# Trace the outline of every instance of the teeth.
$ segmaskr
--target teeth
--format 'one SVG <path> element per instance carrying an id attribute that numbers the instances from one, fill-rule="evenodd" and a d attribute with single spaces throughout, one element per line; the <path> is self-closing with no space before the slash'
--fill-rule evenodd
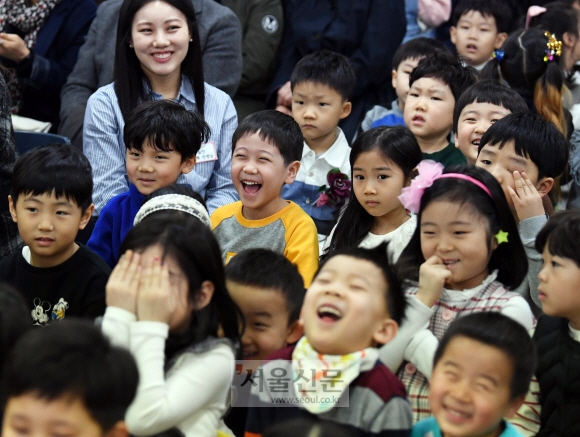
<path id="1" fill-rule="evenodd" d="M 450 261 L 444 261 L 445 266 L 446 265 L 449 265 L 455 263 L 456 261 L 457 260 L 454 260 Z"/>
<path id="2" fill-rule="evenodd" d="M 336 308 L 324 305 L 323 306 L 319 308 L 319 313 L 322 314 L 322 313 L 327 314 L 333 315 L 339 317 L 342 315 L 340 313 Z"/>
<path id="3" fill-rule="evenodd" d="M 154 54 L 153 56 L 159 59 L 163 59 L 167 58 L 172 54 L 170 53 L 166 53 L 162 54 Z"/>
<path id="4" fill-rule="evenodd" d="M 243 181 L 244 184 L 249 185 L 260 185 L 256 182 L 246 181 Z"/>

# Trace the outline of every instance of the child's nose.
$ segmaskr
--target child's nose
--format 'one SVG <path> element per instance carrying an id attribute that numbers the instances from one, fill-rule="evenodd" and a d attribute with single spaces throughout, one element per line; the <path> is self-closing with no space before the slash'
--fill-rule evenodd
<path id="1" fill-rule="evenodd" d="M 364 193 L 367 194 L 374 194 L 376 193 L 376 189 L 373 183 L 366 183 L 364 187 Z"/>
<path id="2" fill-rule="evenodd" d="M 154 171 L 153 165 L 148 161 L 144 161 L 139 165 L 138 170 L 138 171 L 143 172 L 145 172 L 149 173 Z"/>
<path id="3" fill-rule="evenodd" d="M 38 226 L 39 230 L 51 231 L 53 228 L 52 222 L 47 216 L 43 216 L 39 222 Z"/>
<path id="4" fill-rule="evenodd" d="M 440 237 L 438 244 L 438 248 L 440 252 L 441 251 L 445 252 L 450 251 L 453 249 L 453 245 L 449 238 L 444 237 Z"/>
<path id="5" fill-rule="evenodd" d="M 316 117 L 316 113 L 314 109 L 311 105 L 306 105 L 304 112 L 304 117 L 306 118 L 313 119 Z"/>
<path id="6" fill-rule="evenodd" d="M 470 398 L 470 391 L 469 384 L 465 381 L 460 381 L 451 385 L 450 392 L 454 399 L 461 402 L 468 402 Z"/>
<path id="7" fill-rule="evenodd" d="M 244 165 L 243 170 L 246 173 L 251 174 L 255 174 L 257 173 L 257 169 L 255 165 L 251 160 Z"/>

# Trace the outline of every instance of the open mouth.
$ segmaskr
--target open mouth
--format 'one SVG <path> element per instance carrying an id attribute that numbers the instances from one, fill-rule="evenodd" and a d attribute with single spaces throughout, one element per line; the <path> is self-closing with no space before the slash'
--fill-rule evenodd
<path id="1" fill-rule="evenodd" d="M 142 178 L 138 181 L 145 185 L 150 185 L 154 183 L 156 181 L 152 179 L 144 179 Z"/>
<path id="2" fill-rule="evenodd" d="M 162 53 L 155 53 L 152 55 L 155 59 L 160 60 L 164 60 L 169 58 L 172 54 L 172 52 L 164 52 Z"/>
<path id="3" fill-rule="evenodd" d="M 334 306 L 328 304 L 324 304 L 318 308 L 317 314 L 320 319 L 325 322 L 334 322 L 339 320 L 342 318 L 342 314 L 340 310 Z"/>
<path id="4" fill-rule="evenodd" d="M 425 119 L 420 115 L 415 115 L 414 117 L 413 115 L 412 122 L 415 123 L 424 123 Z"/>
<path id="5" fill-rule="evenodd" d="M 476 148 L 478 148 L 480 144 L 480 138 L 474 140 L 470 143 Z"/>
<path id="6" fill-rule="evenodd" d="M 447 267 L 453 266 L 457 264 L 460 261 L 458 260 L 443 260 L 444 265 Z"/>
<path id="7" fill-rule="evenodd" d="M 54 241 L 55 240 L 47 237 L 38 237 L 40 238 L 36 238 L 35 240 L 39 246 L 46 246 L 51 245 Z"/>
<path id="8" fill-rule="evenodd" d="M 262 186 L 263 185 L 256 182 L 250 181 L 242 181 L 242 186 L 245 193 L 249 195 L 256 195 L 261 188 Z"/>
<path id="9" fill-rule="evenodd" d="M 477 46 L 476 46 L 472 44 L 468 44 L 466 48 L 468 52 L 473 52 L 477 51 Z"/>
<path id="10" fill-rule="evenodd" d="M 248 351 L 244 350 L 243 353 L 243 359 L 252 359 L 254 358 L 259 354 L 255 351 Z"/>
<path id="11" fill-rule="evenodd" d="M 453 421 L 462 422 L 471 418 L 471 414 L 467 413 L 467 412 L 455 409 L 447 406 L 443 406 L 449 418 Z"/>

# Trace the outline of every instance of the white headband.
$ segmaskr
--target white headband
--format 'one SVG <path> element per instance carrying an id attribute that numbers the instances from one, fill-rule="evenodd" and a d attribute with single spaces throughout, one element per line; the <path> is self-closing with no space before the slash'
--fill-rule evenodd
<path id="1" fill-rule="evenodd" d="M 134 220 L 134 226 L 141 222 L 145 217 L 154 212 L 164 210 L 172 210 L 181 211 L 191 215 L 197 218 L 203 223 L 211 229 L 211 224 L 209 215 L 207 211 L 200 202 L 188 196 L 180 194 L 167 194 L 165 195 L 157 196 L 146 202 L 139 210 Z"/>

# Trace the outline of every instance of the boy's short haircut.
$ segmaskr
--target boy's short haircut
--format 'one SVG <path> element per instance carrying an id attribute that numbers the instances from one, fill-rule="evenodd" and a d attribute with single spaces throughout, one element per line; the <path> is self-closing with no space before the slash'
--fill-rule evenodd
<path id="1" fill-rule="evenodd" d="M 477 75 L 476 70 L 468 66 L 464 66 L 461 60 L 456 56 L 450 53 L 440 52 L 435 52 L 420 60 L 417 66 L 411 73 L 409 77 L 409 86 L 411 87 L 416 80 L 426 77 L 439 80 L 450 88 L 456 102 L 465 90 L 477 81 Z"/>
<path id="2" fill-rule="evenodd" d="M 572 260 L 580 269 L 580 210 L 576 209 L 569 210 L 558 212 L 551 217 L 537 235 L 535 243 L 535 247 L 538 252 L 542 253 L 547 243 L 549 254 Z"/>
<path id="3" fill-rule="evenodd" d="M 257 248 L 242 251 L 230 260 L 225 268 L 226 279 L 241 285 L 250 286 L 262 289 L 271 289 L 281 292 L 285 300 L 289 315 L 288 326 L 298 320 L 305 293 L 304 282 L 296 267 L 285 257 L 268 249 Z"/>
<path id="4" fill-rule="evenodd" d="M 410 40 L 399 46 L 399 47 L 395 52 L 392 63 L 392 69 L 396 71 L 401 63 L 408 59 L 419 59 L 427 56 L 436 51 L 444 53 L 450 53 L 447 47 L 441 42 L 432 38 L 423 37 L 419 37 Z"/>
<path id="5" fill-rule="evenodd" d="M 498 312 L 485 312 L 473 313 L 457 319 L 449 327 L 440 341 L 434 357 L 433 368 L 442 357 L 448 345 L 454 338 L 461 337 L 467 338 L 501 350 L 513 364 L 513 374 L 510 389 L 512 399 L 525 395 L 528 391 L 530 381 L 535 371 L 537 359 L 535 345 L 529 334 L 523 326 L 514 320 Z"/>
<path id="6" fill-rule="evenodd" d="M 510 8 L 502 0 L 461 0 L 453 10 L 452 15 L 452 25 L 457 27 L 457 24 L 463 15 L 469 12 L 479 12 L 481 15 L 494 18 L 498 34 L 499 33 L 506 33 L 510 31 L 512 23 L 512 13 Z"/>
<path id="7" fill-rule="evenodd" d="M 123 138 L 126 149 L 136 150 L 142 153 L 144 145 L 149 144 L 158 150 L 168 152 L 174 150 L 180 154 L 183 162 L 187 159 L 194 157 L 200 149 L 202 144 L 209 140 L 211 133 L 210 128 L 204 120 L 204 118 L 195 111 L 189 111 L 182 104 L 171 100 L 163 99 L 142 103 L 131 112 L 125 124 Z"/>
<path id="8" fill-rule="evenodd" d="M 453 121 L 453 131 L 457 132 L 459 118 L 463 109 L 468 105 L 474 103 L 488 103 L 493 105 L 500 106 L 508 110 L 512 113 L 519 112 L 527 112 L 528 108 L 523 98 L 515 91 L 508 87 L 493 80 L 480 80 L 465 90 L 456 102 L 454 110 Z"/>
<path id="9" fill-rule="evenodd" d="M 387 250 L 388 243 L 382 243 L 376 247 L 371 249 L 356 247 L 347 247 L 339 249 L 321 263 L 315 278 L 326 263 L 335 256 L 345 256 L 355 258 L 361 260 L 369 261 L 381 270 L 387 285 L 386 295 L 385 298 L 389 315 L 400 326 L 404 317 L 406 306 L 406 300 L 404 291 L 396 269 L 389 257 Z"/>
<path id="10" fill-rule="evenodd" d="M 296 64 L 290 79 L 292 92 L 297 84 L 308 82 L 324 85 L 336 91 L 342 97 L 343 101 L 348 101 L 356 84 L 356 74 L 348 58 L 338 53 L 327 50 L 320 50 L 305 56 Z"/>
<path id="11" fill-rule="evenodd" d="M 93 180 L 92 175 L 92 169 L 89 161 L 81 151 L 70 145 L 62 144 L 51 144 L 34 149 L 20 157 L 17 161 L 13 170 L 11 196 L 15 205 L 20 195 L 31 195 L 36 196 L 45 194 L 49 195 L 53 194 L 57 197 L 64 197 L 69 201 L 73 201 L 84 212 L 92 203 Z"/>
<path id="12" fill-rule="evenodd" d="M 7 399 L 27 394 L 31 394 L 50 401 L 65 396 L 79 399 L 96 422 L 101 426 L 104 435 L 119 421 L 124 420 L 125 412 L 133 400 L 136 392 L 139 376 L 135 360 L 127 349 L 112 346 L 97 327 L 92 322 L 68 319 L 47 326 L 41 329 L 33 329 L 23 336 L 11 353 L 6 366 L 5 381 Z"/>
<path id="13" fill-rule="evenodd" d="M 248 116 L 239 124 L 232 137 L 232 155 L 235 151 L 236 145 L 240 139 L 254 134 L 258 134 L 261 140 L 274 146 L 278 149 L 284 160 L 285 165 L 301 160 L 304 146 L 304 138 L 298 123 L 290 116 L 275 110 L 264 110 L 252 114 Z"/>
<path id="14" fill-rule="evenodd" d="M 507 142 L 513 141 L 516 154 L 531 160 L 538 167 L 538 179 L 545 177 L 556 178 L 564 172 L 569 157 L 569 143 L 554 124 L 546 121 L 538 115 L 528 112 L 519 112 L 510 114 L 491 125 L 481 138 L 478 150 L 478 155 L 486 144 L 498 145 L 501 150 Z"/>

